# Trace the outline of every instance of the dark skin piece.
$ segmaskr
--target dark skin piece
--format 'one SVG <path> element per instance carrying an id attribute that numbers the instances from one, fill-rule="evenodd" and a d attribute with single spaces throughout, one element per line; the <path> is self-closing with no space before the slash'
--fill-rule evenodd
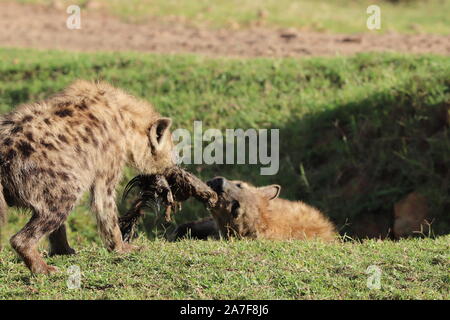
<path id="1" fill-rule="evenodd" d="M 192 174 L 178 167 L 169 168 L 163 175 L 139 175 L 132 179 L 127 185 L 124 192 L 124 198 L 128 195 L 130 191 L 136 187 L 140 190 L 138 199 L 134 201 L 130 210 L 123 216 L 119 218 L 119 225 L 122 233 L 123 241 L 130 242 L 133 237 L 139 219 L 144 213 L 143 209 L 153 204 L 157 203 L 165 208 L 166 221 L 170 221 L 172 211 L 181 205 L 179 204 L 185 201 L 191 197 L 195 198 L 209 207 L 214 207 L 218 200 L 217 194 L 209 186 Z"/>

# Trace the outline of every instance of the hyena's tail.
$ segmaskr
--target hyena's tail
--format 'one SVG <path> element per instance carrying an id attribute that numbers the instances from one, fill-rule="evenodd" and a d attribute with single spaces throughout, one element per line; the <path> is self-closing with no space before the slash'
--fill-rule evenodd
<path id="1" fill-rule="evenodd" d="M 4 197 L 3 191 L 3 187 L 0 182 L 0 251 L 2 248 L 2 227 L 6 224 L 7 216 L 7 211 L 8 207 Z"/>

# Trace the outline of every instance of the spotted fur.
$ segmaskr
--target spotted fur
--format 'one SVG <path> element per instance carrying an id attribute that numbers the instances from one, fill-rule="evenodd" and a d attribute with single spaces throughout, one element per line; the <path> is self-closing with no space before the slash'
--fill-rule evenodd
<path id="1" fill-rule="evenodd" d="M 131 248 L 123 243 L 118 224 L 115 191 L 125 165 L 129 165 L 146 174 L 159 173 L 172 165 L 172 142 L 169 128 L 172 120 L 160 116 L 151 105 L 105 83 L 78 81 L 60 93 L 42 102 L 21 105 L 11 112 L 0 117 L 0 222 L 5 220 L 7 204 L 32 210 L 32 218 L 9 242 L 33 273 L 48 273 L 56 269 L 47 265 L 37 251 L 37 243 L 44 235 L 49 235 L 51 254 L 74 254 L 67 241 L 64 222 L 85 191 L 90 191 L 92 208 L 95 213 L 99 231 L 108 249 L 123 252 Z"/>

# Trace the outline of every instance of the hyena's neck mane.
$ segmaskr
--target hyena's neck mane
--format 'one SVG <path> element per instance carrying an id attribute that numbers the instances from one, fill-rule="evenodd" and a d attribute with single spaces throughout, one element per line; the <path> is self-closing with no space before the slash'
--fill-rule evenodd
<path id="1" fill-rule="evenodd" d="M 154 110 L 152 105 L 145 101 L 137 98 L 118 88 L 116 88 L 105 82 L 91 82 L 82 80 L 78 80 L 70 86 L 61 94 L 54 97 L 56 100 L 60 97 L 66 101 L 68 95 L 71 100 L 79 100 L 80 103 L 88 105 L 93 111 L 98 112 L 110 113 L 117 110 L 119 111 L 120 122 L 129 127 L 135 130 L 147 131 L 150 124 L 161 116 Z"/>
<path id="2" fill-rule="evenodd" d="M 257 206 L 258 210 L 258 215 L 252 219 L 252 227 L 256 232 L 256 237 L 264 236 L 273 224 L 272 218 L 273 214 L 273 211 L 268 200 L 264 199 L 259 199 Z"/>
<path id="3" fill-rule="evenodd" d="M 293 201 L 277 198 L 269 202 L 269 207 L 262 218 L 266 227 L 264 230 L 265 237 L 269 239 L 307 239 L 320 238 L 327 241 L 333 241 L 335 237 L 335 228 L 328 218 L 323 215 L 319 210 L 300 201 Z"/>

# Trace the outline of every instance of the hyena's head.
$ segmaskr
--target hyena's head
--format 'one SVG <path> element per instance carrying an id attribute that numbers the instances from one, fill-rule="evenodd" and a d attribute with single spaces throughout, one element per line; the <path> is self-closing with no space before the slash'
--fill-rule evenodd
<path id="1" fill-rule="evenodd" d="M 143 173 L 148 174 L 160 174 L 166 169 L 174 166 L 173 150 L 174 146 L 170 129 L 172 121 L 170 118 L 158 118 L 152 122 L 145 130 L 146 139 L 139 138 L 135 142 L 136 144 L 135 151 L 138 151 L 133 156 L 133 161 L 136 168 Z"/>
<path id="2" fill-rule="evenodd" d="M 231 235 L 254 238 L 256 237 L 257 227 L 260 222 L 262 214 L 268 210 L 269 201 L 278 197 L 281 189 L 280 185 L 272 185 L 261 187 L 256 187 L 244 182 L 235 180 L 231 181 L 221 177 L 215 177 L 206 183 L 219 195 L 219 200 L 217 204 L 211 211 L 222 234 L 227 237 Z"/>

